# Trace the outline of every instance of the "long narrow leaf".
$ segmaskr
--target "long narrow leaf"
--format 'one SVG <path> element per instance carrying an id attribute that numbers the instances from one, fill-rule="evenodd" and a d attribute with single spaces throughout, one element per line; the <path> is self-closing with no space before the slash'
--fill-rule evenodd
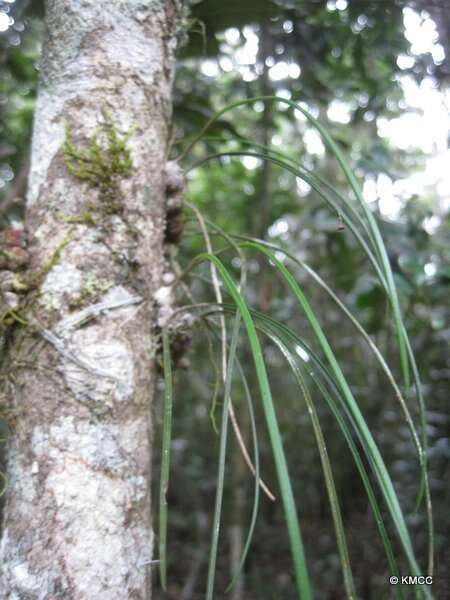
<path id="1" fill-rule="evenodd" d="M 374 238 L 370 229 L 353 203 L 348 200 L 320 174 L 313 171 L 300 162 L 285 153 L 275 149 L 245 138 L 239 137 L 236 141 L 245 147 L 252 147 L 261 151 L 257 156 L 263 159 L 272 158 L 278 161 L 280 165 L 286 165 L 305 175 L 305 181 L 309 180 L 314 182 L 314 188 L 322 186 L 326 189 L 321 191 L 325 194 L 331 193 L 351 214 L 367 235 L 375 250 Z M 198 163 L 193 164 L 188 170 L 192 169 L 213 157 L 220 155 L 226 156 L 230 151 L 227 151 L 207 156 Z M 224 143 L 230 141 L 221 137 L 211 138 L 208 135 L 207 140 L 213 140 Z M 231 151 L 236 151 L 236 149 L 232 149 Z"/>
<path id="2" fill-rule="evenodd" d="M 213 520 L 212 535 L 208 572 L 206 599 L 213 600 L 214 585 L 217 557 L 219 535 L 220 531 L 221 513 L 223 498 L 227 440 L 228 424 L 229 406 L 231 395 L 234 362 L 239 338 L 240 318 L 240 314 L 237 313 L 235 319 L 232 335 L 225 383 L 224 400 L 220 436 L 220 445 L 218 469 L 214 516 Z"/>
<path id="3" fill-rule="evenodd" d="M 242 383 L 248 407 L 253 441 L 254 455 L 255 471 L 254 476 L 255 480 L 253 505 L 250 522 L 241 558 L 237 569 L 233 576 L 232 580 L 226 589 L 227 592 L 232 589 L 241 573 L 251 544 L 256 523 L 259 505 L 260 489 L 260 475 L 259 448 L 257 431 L 252 399 L 245 374 L 238 358 L 236 356 L 235 361 Z M 209 326 L 206 315 L 203 321 Z"/>
<path id="4" fill-rule="evenodd" d="M 342 153 L 324 126 L 298 103 L 278 96 L 258 96 L 252 98 L 238 101 L 228 105 L 211 117 L 198 134 L 183 151 L 180 158 L 184 157 L 201 138 L 211 125 L 224 114 L 238 107 L 252 104 L 258 101 L 285 104 L 302 113 L 313 127 L 320 133 L 325 144 L 335 157 L 341 167 L 346 178 L 368 220 L 368 224 L 371 231 L 371 236 L 374 241 L 376 252 L 387 281 L 390 299 L 394 315 L 400 352 L 400 356 L 405 384 L 409 388 L 409 367 L 407 347 L 404 329 L 402 323 L 400 307 L 391 269 L 385 248 L 375 219 L 365 202 L 358 184 Z"/>
<path id="5" fill-rule="evenodd" d="M 325 335 L 306 298 L 292 275 L 273 253 L 263 246 L 255 243 L 248 243 L 243 246 L 253 248 L 265 255 L 272 261 L 287 283 L 303 310 L 312 328 L 329 363 L 332 371 L 346 400 L 349 410 L 358 426 L 362 438 L 367 446 L 373 467 L 406 555 L 408 559 L 412 574 L 419 576 L 421 574 L 415 558 L 410 538 L 401 508 L 391 480 L 379 450 L 354 398 L 349 386 Z M 423 588 L 427 598 L 431 598 L 431 594 L 428 588 Z"/>
<path id="6" fill-rule="evenodd" d="M 258 513 L 260 493 L 260 487 L 259 483 L 260 479 L 259 449 L 257 431 L 252 399 L 248 384 L 242 367 L 238 361 L 236 361 L 237 366 L 239 371 L 248 407 L 249 414 L 254 448 L 255 479 L 253 504 L 251 516 L 247 534 L 239 564 L 233 576 L 232 580 L 226 590 L 227 592 L 233 588 L 242 572 L 253 537 Z"/>
<path id="7" fill-rule="evenodd" d="M 225 285 L 237 306 L 245 325 L 255 365 L 265 415 L 272 447 L 288 529 L 298 592 L 301 600 L 311 600 L 311 592 L 297 512 L 286 461 L 266 370 L 256 330 L 248 308 L 231 277 L 221 261 L 217 257 L 206 254 L 202 254 L 197 257 L 197 261 L 206 260 L 213 261 L 220 273 Z"/>
<path id="8" fill-rule="evenodd" d="M 172 369 L 170 353 L 170 346 L 168 330 L 164 327 L 162 331 L 163 355 L 164 377 L 165 384 L 163 429 L 162 440 L 160 489 L 159 508 L 159 561 L 161 586 L 165 591 L 166 587 L 167 559 L 167 493 L 169 482 L 171 433 L 172 421 L 173 388 L 172 377 Z"/>
<path id="9" fill-rule="evenodd" d="M 409 378 L 408 361 L 411 365 L 418 402 L 422 435 L 421 440 L 423 451 L 422 456 L 423 466 L 415 510 L 417 511 L 425 492 L 425 498 L 428 523 L 428 564 L 427 571 L 430 576 L 433 572 L 434 564 L 433 555 L 434 541 L 431 498 L 429 492 L 426 488 L 426 460 L 427 442 L 425 405 L 417 365 L 406 330 L 402 323 L 399 305 L 393 280 L 388 260 L 376 223 L 372 217 L 370 227 L 366 225 L 350 203 L 325 180 L 318 175 L 311 172 L 299 163 L 280 152 L 271 150 L 267 155 L 268 149 L 263 146 L 253 143 L 255 147 L 261 146 L 265 154 L 252 154 L 260 158 L 274 162 L 283 168 L 291 171 L 304 180 L 324 199 L 335 209 L 361 245 L 375 269 L 382 285 L 394 308 L 394 313 L 403 371 L 405 381 L 408 385 Z M 321 189 L 317 182 L 321 183 L 339 199 L 345 207 L 349 209 L 369 236 L 378 258 L 379 263 L 345 211 L 340 212 L 334 201 Z M 241 155 L 250 153 L 229 152 L 212 155 L 205 158 L 202 162 L 224 155 Z M 371 215 L 370 211 L 365 204 L 359 191 L 359 199 L 364 212 Z M 299 166 L 310 175 L 305 175 L 298 171 Z M 250 144 L 250 141 L 239 138 L 240 143 Z M 353 176 L 353 182 L 357 186 L 356 181 Z"/>
<path id="10" fill-rule="evenodd" d="M 386 530 L 378 503 L 363 462 L 346 423 L 333 396 L 335 396 L 346 413 L 348 413 L 345 400 L 328 370 L 320 359 L 291 329 L 274 319 L 255 310 L 251 310 L 251 314 L 257 328 L 271 339 L 277 346 L 281 341 L 287 349 L 290 345 L 294 348 L 301 347 L 306 352 L 315 370 L 309 370 L 313 382 L 323 396 L 334 416 L 351 452 L 360 475 L 375 519 L 386 554 L 391 574 L 399 577 L 399 571 L 394 556 L 392 547 Z M 222 310 L 234 313 L 234 306 L 227 304 L 215 308 L 211 307 L 211 311 Z M 401 586 L 397 586 L 393 591 L 399 600 L 403 600 L 403 594 Z M 333 390 L 333 395 L 327 391 L 327 385 Z M 325 381 L 326 385 L 320 381 L 322 376 Z M 354 425 L 354 421 L 349 413 L 350 420 Z"/>
<path id="11" fill-rule="evenodd" d="M 415 510 L 416 512 L 424 494 L 425 497 L 425 506 L 427 522 L 428 556 L 427 572 L 430 576 L 433 572 L 434 527 L 433 522 L 433 514 L 428 476 L 426 454 L 426 438 L 420 441 L 406 402 L 389 368 L 382 355 L 365 330 L 331 289 L 311 267 L 281 247 L 259 240 L 251 240 L 283 254 L 296 264 L 306 270 L 327 293 L 344 313 L 353 325 L 366 341 L 386 374 L 394 390 L 397 399 L 403 412 L 410 431 L 413 442 L 417 452 L 421 471 L 421 476 Z M 408 354 L 411 358 L 411 363 L 415 382 L 420 379 L 408 337 L 405 332 L 405 337 Z M 420 400 L 419 404 L 424 405 L 420 385 L 417 391 Z M 234 236 L 240 239 L 249 239 L 244 236 Z M 427 433 L 424 429 L 422 423 L 422 432 Z"/>
<path id="12" fill-rule="evenodd" d="M 393 375 L 381 353 L 367 332 L 328 285 L 323 280 L 316 271 L 304 262 L 280 246 L 260 240 L 246 236 L 234 236 L 238 239 L 256 242 L 270 249 L 283 254 L 298 266 L 305 270 L 330 297 L 338 307 L 347 317 L 358 332 L 364 339 L 375 356 L 381 367 L 385 373 L 394 391 L 395 396 L 398 401 L 410 431 L 413 443 L 416 449 L 421 470 L 421 481 L 417 498 L 417 506 L 420 502 L 423 492 L 425 492 L 426 496 L 428 528 L 431 533 L 431 547 L 433 544 L 433 522 L 429 488 L 425 453 L 406 402 L 399 388 L 396 383 Z"/>
<path id="13" fill-rule="evenodd" d="M 264 315 L 252 312 L 258 328 L 271 338 L 277 345 L 282 338 L 287 336 L 286 348 L 290 340 L 294 348 L 299 346 L 303 348 L 317 369 L 317 373 L 311 370 L 310 374 L 314 383 L 324 398 L 333 414 L 352 454 L 363 483 L 380 535 L 386 554 L 391 574 L 399 577 L 399 570 L 395 560 L 393 551 L 371 483 L 349 429 L 333 397 L 328 391 L 318 375 L 322 375 L 333 390 L 338 400 L 341 396 L 325 366 L 309 347 L 305 347 L 297 336 L 290 330 L 278 322 Z M 401 586 L 397 586 L 394 591 L 398 599 L 403 599 Z M 341 399 L 343 405 L 345 401 Z"/>
<path id="14" fill-rule="evenodd" d="M 196 167 L 210 160 L 219 158 L 223 156 L 249 156 L 269 161 L 289 171 L 310 185 L 323 200 L 332 207 L 335 212 L 340 215 L 345 224 L 360 244 L 375 270 L 381 283 L 388 293 L 388 287 L 384 275 L 376 258 L 352 220 L 342 208 L 328 195 L 324 192 L 313 178 L 303 173 L 296 168 L 274 157 L 253 152 L 233 151 L 209 155 L 194 165 Z"/>
<path id="15" fill-rule="evenodd" d="M 348 550 L 344 528 L 335 484 L 326 444 L 320 424 L 319 418 L 302 373 L 297 364 L 293 355 L 283 343 L 279 340 L 274 340 L 290 365 L 298 385 L 302 393 L 311 421 L 318 449 L 333 518 L 336 536 L 343 574 L 347 598 L 351 600 L 356 599 L 356 593 L 354 585 Z"/>

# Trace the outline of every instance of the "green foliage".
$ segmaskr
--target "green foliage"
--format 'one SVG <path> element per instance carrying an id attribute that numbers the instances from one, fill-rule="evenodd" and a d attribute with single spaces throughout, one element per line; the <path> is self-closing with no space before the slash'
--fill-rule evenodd
<path id="1" fill-rule="evenodd" d="M 71 215 L 63 217 L 64 222 L 71 224 L 82 224 L 86 225 L 95 226 L 97 222 L 94 215 L 90 212 L 86 212 L 80 215 Z"/>
<path id="2" fill-rule="evenodd" d="M 123 136 L 119 134 L 110 116 L 104 113 L 104 122 L 102 126 L 103 144 L 99 134 L 94 135 L 90 141 L 87 149 L 79 148 L 75 146 L 72 140 L 72 134 L 70 125 L 66 124 L 66 135 L 63 147 L 64 158 L 68 169 L 73 176 L 80 180 L 88 182 L 92 187 L 98 188 L 103 199 L 112 200 L 116 197 L 118 190 L 118 182 L 121 178 L 130 176 L 132 171 L 132 164 L 131 155 L 126 143 L 130 134 Z"/>
<path id="3" fill-rule="evenodd" d="M 213 600 L 215 579 L 217 566 L 217 559 L 221 518 L 222 504 L 224 491 L 225 469 L 227 442 L 227 437 L 229 410 L 229 404 L 231 401 L 231 392 L 233 376 L 233 372 L 239 340 L 239 332 L 241 320 L 240 313 L 237 313 L 234 322 L 231 340 L 224 391 L 224 400 L 222 412 L 222 418 L 220 434 L 220 451 L 219 456 L 215 507 L 212 530 L 211 550 L 208 570 L 207 589 L 206 596 L 207 600 Z"/>
<path id="4" fill-rule="evenodd" d="M 291 546 L 293 564 L 299 596 L 302 600 L 311 599 L 311 593 L 308 570 L 306 564 L 301 534 L 293 492 L 277 417 L 275 410 L 265 363 L 254 324 L 247 306 L 227 270 L 217 257 L 205 254 L 199 255 L 198 260 L 210 260 L 218 270 L 227 289 L 236 304 L 241 315 L 247 331 L 248 339 L 253 357 L 267 425 L 268 429 L 281 492 Z"/>
<path id="5" fill-rule="evenodd" d="M 39 291 L 47 275 L 55 265 L 59 262 L 62 253 L 64 249 L 73 239 L 71 231 L 68 231 L 54 249 L 50 257 L 42 266 L 38 273 L 29 284 L 31 288 L 35 288 Z"/>
<path id="6" fill-rule="evenodd" d="M 210 155 L 205 160 L 222 156 L 250 156 L 269 160 L 307 181 L 320 197 L 328 203 L 354 235 L 372 264 L 391 307 L 398 336 L 405 386 L 409 388 L 408 372 L 411 364 L 418 394 L 421 413 L 422 437 L 420 441 L 409 411 L 386 363 L 364 329 L 324 282 L 316 278 L 328 294 L 345 313 L 371 347 L 394 387 L 417 449 L 421 472 L 420 490 L 416 500 L 419 506 L 424 493 L 427 517 L 429 550 L 428 573 L 433 573 L 433 522 L 425 456 L 426 440 L 424 409 L 416 363 L 405 328 L 394 280 L 386 249 L 375 219 L 365 204 L 357 182 L 342 153 L 325 128 L 302 107 L 287 100 L 274 97 L 260 97 L 234 103 L 212 117 L 181 155 L 187 155 L 211 125 L 227 111 L 257 101 L 286 103 L 302 113 L 317 130 L 339 164 L 355 197 L 350 201 L 335 186 L 280 152 L 262 146 L 260 152 L 234 151 Z M 363 415 L 345 374 L 314 309 L 293 275 L 267 244 L 256 242 L 242 243 L 241 248 L 250 248 L 266 256 L 288 285 L 294 297 L 304 313 L 325 360 L 312 358 L 319 368 L 318 373 L 311 374 L 315 382 L 325 377 L 326 384 L 339 401 L 337 405 L 324 386 L 318 382 L 319 389 L 328 403 L 349 446 L 362 480 L 377 522 L 392 574 L 399 573 L 386 529 L 380 518 L 380 511 L 358 452 L 353 444 L 343 416 L 347 419 L 361 443 L 367 462 L 377 481 L 408 562 L 409 571 L 418 576 L 421 572 L 415 554 L 405 518 L 392 480 L 369 425 Z M 300 528 L 294 510 L 295 503 L 280 435 L 279 420 L 275 412 L 264 360 L 256 332 L 253 313 L 223 263 L 213 254 L 201 254 L 188 266 L 185 275 L 198 260 L 209 260 L 216 266 L 245 324 L 254 361 L 280 485 L 297 582 L 298 598 L 309 598 L 311 593 Z M 318 447 L 333 517 L 345 583 L 346 597 L 352 599 L 356 596 L 337 492 L 319 418 L 301 370 L 296 367 L 296 344 L 305 347 L 303 340 L 296 337 L 291 329 L 277 324 L 277 329 L 269 334 L 288 360 L 307 405 Z M 221 436 L 215 512 L 208 578 L 207 597 L 212 599 L 224 481 L 227 412 L 226 408 L 231 386 L 231 369 L 226 384 Z M 419 597 L 431 599 L 431 591 L 426 587 L 420 586 L 417 591 Z M 236 350 L 238 330 L 235 326 L 231 347 Z M 282 339 L 284 335 L 296 340 L 293 347 Z M 313 351 L 306 345 L 308 360 L 315 356 Z M 402 591 L 397 589 L 397 597 L 402 598 Z"/>

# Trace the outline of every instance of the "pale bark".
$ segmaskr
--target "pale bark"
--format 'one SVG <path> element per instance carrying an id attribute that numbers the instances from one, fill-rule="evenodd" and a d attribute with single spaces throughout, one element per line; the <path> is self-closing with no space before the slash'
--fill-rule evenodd
<path id="1" fill-rule="evenodd" d="M 179 0 L 48 0 L 40 85 L 35 118 L 26 220 L 31 258 L 31 275 L 38 279 L 46 265 L 52 265 L 30 297 L 25 313 L 29 325 L 15 330 L 3 371 L 5 383 L 2 396 L 15 418 L 8 449 L 8 483 L 0 557 L 0 600 L 94 599 L 98 600 L 149 599 L 150 593 L 152 542 L 150 491 L 151 469 L 151 410 L 157 305 L 154 299 L 164 272 L 165 168 L 171 111 L 170 84 L 176 33 L 181 23 Z M 86 148 L 102 120 L 102 110 L 106 110 L 118 131 L 131 133 L 127 143 L 132 157 L 132 175 L 119 179 L 114 202 L 121 205 L 116 211 L 106 207 L 98 189 L 70 174 L 62 154 L 66 123 L 71 125 L 75 145 Z M 84 323 L 76 320 L 100 302 L 112 307 Z"/>

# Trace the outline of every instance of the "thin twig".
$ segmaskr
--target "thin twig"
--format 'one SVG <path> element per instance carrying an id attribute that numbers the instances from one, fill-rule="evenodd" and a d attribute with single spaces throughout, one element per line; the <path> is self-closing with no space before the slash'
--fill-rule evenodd
<path id="1" fill-rule="evenodd" d="M 30 322 L 44 339 L 49 343 L 65 358 L 93 375 L 111 379 L 118 380 L 115 376 L 92 365 L 81 353 L 71 349 L 64 337 L 64 335 L 91 320 L 108 311 L 142 303 L 143 298 L 139 296 L 134 296 L 120 300 L 110 300 L 94 304 L 81 311 L 76 315 L 63 320 L 55 327 L 54 331 L 44 328 L 34 319 Z"/>
<path id="2" fill-rule="evenodd" d="M 63 339 L 56 335 L 50 330 L 38 327 L 38 329 L 41 336 L 56 349 L 58 353 L 84 370 L 93 375 L 113 379 L 117 379 L 112 374 L 97 368 L 88 361 L 81 353 L 74 351 L 68 347 L 66 342 Z"/>
<path id="3" fill-rule="evenodd" d="M 144 301 L 141 296 L 132 296 L 119 300 L 108 300 L 91 305 L 72 316 L 62 320 L 55 328 L 55 334 L 65 336 L 63 335 L 77 328 L 91 320 L 109 311 L 139 304 Z"/>
<path id="4" fill-rule="evenodd" d="M 207 250 L 208 254 L 213 254 L 213 249 L 206 225 L 202 214 L 196 206 L 186 202 L 185 204 L 193 211 L 197 219 L 202 232 Z M 222 373 L 223 379 L 225 382 L 227 367 L 227 355 L 226 332 L 225 316 L 221 315 L 220 320 L 222 351 Z M 223 298 L 217 274 L 217 270 L 213 263 L 211 263 L 210 267 L 212 283 L 216 300 L 218 304 L 223 304 Z"/>

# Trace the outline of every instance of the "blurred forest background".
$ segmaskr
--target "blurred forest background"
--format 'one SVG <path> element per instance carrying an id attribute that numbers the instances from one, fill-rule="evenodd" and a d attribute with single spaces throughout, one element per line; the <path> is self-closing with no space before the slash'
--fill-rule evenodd
<path id="1" fill-rule="evenodd" d="M 325 124 L 348 156 L 363 186 L 364 196 L 378 218 L 391 260 L 405 318 L 420 369 L 427 406 L 428 457 L 436 530 L 436 576 L 433 591 L 438 599 L 450 598 L 448 573 L 450 532 L 449 345 L 450 245 L 450 91 L 450 2 L 443 0 L 207 0 L 192 3 L 187 41 L 180 51 L 174 87 L 173 158 L 215 111 L 234 101 L 259 95 L 275 95 L 299 101 Z M 305 183 L 254 157 L 223 157 L 189 170 L 187 198 L 229 233 L 247 233 L 282 245 L 317 270 L 374 338 L 393 370 L 399 374 L 398 351 L 383 294 L 366 260 L 350 234 Z M 214 362 L 220 363 L 219 344 L 210 352 L 203 335 L 193 335 L 187 370 L 177 370 L 169 511 L 169 588 L 164 595 L 155 582 L 155 597 L 185 600 L 203 597 L 217 469 L 218 439 L 209 414 L 216 379 Z M 28 160 L 43 22 L 41 1 L 2 0 L 0 6 L 0 227 L 23 216 Z M 410 437 L 386 378 L 341 313 L 305 273 L 297 274 L 325 328 L 391 471 L 422 566 L 426 555 L 424 517 L 413 513 L 419 471 Z M 345 596 L 330 511 L 308 413 L 280 356 L 267 340 L 264 346 L 300 514 L 316 599 L 339 600 Z M 256 600 L 296 598 L 281 504 L 262 497 L 256 532 L 242 580 L 233 592 L 224 592 L 245 538 L 253 495 L 253 480 L 231 435 L 227 470 L 224 524 L 219 555 L 217 597 Z M 236 148 L 240 135 L 300 158 L 306 166 L 348 191 L 319 137 L 297 110 L 257 102 L 224 115 L 184 159 L 185 168 L 193 166 L 206 155 Z M 328 444 L 348 538 L 357 589 L 364 600 L 390 598 L 387 564 L 366 496 L 344 442 L 327 407 L 321 401 L 316 404 Z M 247 294 L 252 306 L 290 324 L 308 340 L 306 323 L 270 268 L 257 259 L 249 262 L 250 282 Z M 262 476 L 277 493 L 276 478 L 262 416 L 259 412 Z M 201 249 L 203 242 L 190 220 L 177 258 L 184 264 Z M 194 298 L 214 300 L 202 278 L 192 276 L 189 287 Z M 250 427 L 238 393 L 233 397 L 244 434 Z M 244 350 L 239 355 L 252 383 L 251 358 Z M 157 448 L 159 444 L 161 410 L 155 406 Z M 417 409 L 411 392 L 411 411 Z M 153 462 L 158 470 L 158 451 Z"/>

